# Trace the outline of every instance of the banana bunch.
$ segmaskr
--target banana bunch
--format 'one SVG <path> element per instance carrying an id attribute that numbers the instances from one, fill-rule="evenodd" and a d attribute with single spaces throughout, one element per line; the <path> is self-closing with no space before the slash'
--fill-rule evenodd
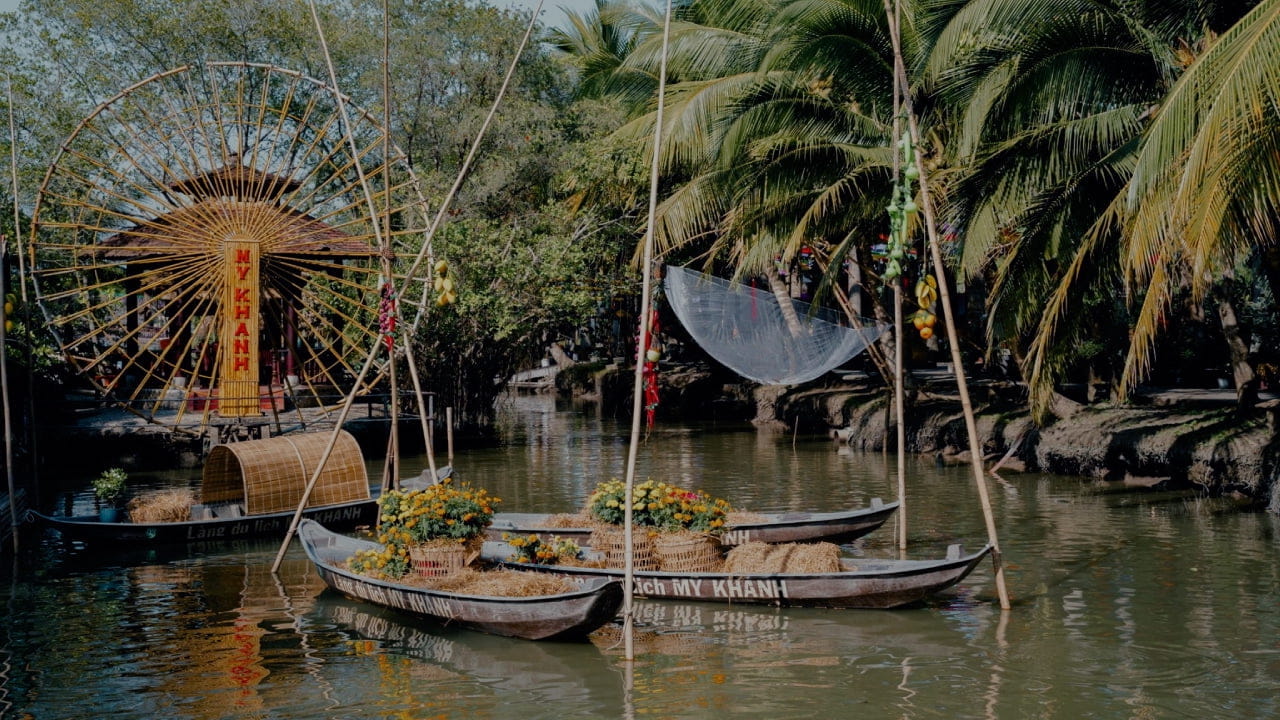
<path id="1" fill-rule="evenodd" d="M 930 310 L 937 301 L 938 295 L 936 278 L 931 274 L 925 274 L 917 283 L 915 289 L 917 303 L 920 309 L 913 315 L 912 320 L 921 337 L 926 340 L 930 339 L 934 333 L 933 328 L 936 323 L 936 314 Z"/>
<path id="2" fill-rule="evenodd" d="M 436 305 L 442 307 L 456 302 L 457 296 L 454 290 L 455 284 L 449 272 L 449 266 L 446 260 L 441 259 L 434 264 L 433 290 L 437 293 Z"/>

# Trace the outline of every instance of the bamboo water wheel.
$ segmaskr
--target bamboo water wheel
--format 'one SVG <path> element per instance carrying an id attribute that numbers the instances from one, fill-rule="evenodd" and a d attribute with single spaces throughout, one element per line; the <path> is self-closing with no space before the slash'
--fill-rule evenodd
<path id="1" fill-rule="evenodd" d="M 373 117 L 345 98 L 349 128 L 334 90 L 320 81 L 277 67 L 245 62 L 180 67 L 142 80 L 102 104 L 77 125 L 48 169 L 34 205 L 31 256 L 37 299 L 64 355 L 109 400 L 156 423 L 200 427 L 336 403 L 348 392 L 369 347 L 389 336 L 397 309 L 399 329 L 415 325 L 425 298 L 420 283 L 395 296 L 403 278 L 382 276 L 381 260 L 389 255 L 396 275 L 404 273 L 425 236 L 426 205 L 405 159 Z M 385 360 L 355 392 L 372 392 L 386 369 Z"/>

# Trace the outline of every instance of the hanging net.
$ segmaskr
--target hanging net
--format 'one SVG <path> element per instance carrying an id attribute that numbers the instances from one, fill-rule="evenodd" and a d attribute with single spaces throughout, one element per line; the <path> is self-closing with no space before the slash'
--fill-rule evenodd
<path id="1" fill-rule="evenodd" d="M 665 284 L 667 300 L 684 326 L 699 345 L 714 358 L 744 377 L 763 384 L 786 385 L 802 383 L 817 378 L 841 365 L 864 350 L 890 328 L 887 324 L 875 325 L 869 321 L 862 330 L 839 324 L 840 316 L 827 308 L 811 308 L 809 303 L 790 298 L 799 327 L 794 331 L 784 315 L 775 295 L 769 290 L 709 276 L 684 268 L 667 266 Z"/>

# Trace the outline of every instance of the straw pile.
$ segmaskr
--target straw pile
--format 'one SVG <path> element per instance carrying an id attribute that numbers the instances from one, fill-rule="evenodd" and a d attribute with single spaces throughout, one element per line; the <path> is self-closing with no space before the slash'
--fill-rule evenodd
<path id="1" fill-rule="evenodd" d="M 746 524 L 757 524 L 767 521 L 768 517 L 762 514 L 748 511 L 733 511 L 726 514 L 726 525 L 730 527 Z"/>
<path id="2" fill-rule="evenodd" d="M 577 585 L 567 579 L 550 574 L 499 570 L 483 571 L 471 568 L 465 568 L 442 577 L 424 578 L 417 583 L 435 590 L 471 595 L 507 597 L 525 597 L 560 594 L 577 590 Z"/>
<path id="3" fill-rule="evenodd" d="M 188 489 L 174 489 L 155 492 L 133 498 L 127 506 L 128 516 L 133 523 L 157 523 L 186 521 L 190 519 L 190 510 L 194 500 L 194 494 Z"/>
<path id="4" fill-rule="evenodd" d="M 798 543 L 776 544 L 750 542 L 732 549 L 726 558 L 725 572 L 732 574 L 827 573 L 841 571 L 839 546 L 829 543 L 802 544 Z"/>
<path id="5" fill-rule="evenodd" d="M 555 514 L 548 516 L 543 526 L 549 528 L 579 528 L 594 527 L 601 524 L 584 512 L 574 514 Z"/>

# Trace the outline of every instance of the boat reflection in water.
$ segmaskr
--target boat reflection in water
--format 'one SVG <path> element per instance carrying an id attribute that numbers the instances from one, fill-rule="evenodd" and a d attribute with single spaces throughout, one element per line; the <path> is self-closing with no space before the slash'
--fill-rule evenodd
<path id="1" fill-rule="evenodd" d="M 307 644 L 324 650 L 327 663 L 344 669 L 332 682 L 345 684 L 366 682 L 351 676 L 351 671 L 363 673 L 376 666 L 381 696 L 410 707 L 449 707 L 451 693 L 458 693 L 465 706 L 476 708 L 475 696 L 479 687 L 503 695 L 514 693 L 526 701 L 554 701 L 558 707 L 576 707 L 585 716 L 611 716 L 622 703 L 622 676 L 592 643 L 531 642 L 459 629 L 419 626 L 407 615 L 325 592 L 314 609 L 303 617 L 298 629 Z M 377 656 L 379 662 L 369 663 L 368 658 Z M 324 667 L 316 671 L 327 675 Z"/>

